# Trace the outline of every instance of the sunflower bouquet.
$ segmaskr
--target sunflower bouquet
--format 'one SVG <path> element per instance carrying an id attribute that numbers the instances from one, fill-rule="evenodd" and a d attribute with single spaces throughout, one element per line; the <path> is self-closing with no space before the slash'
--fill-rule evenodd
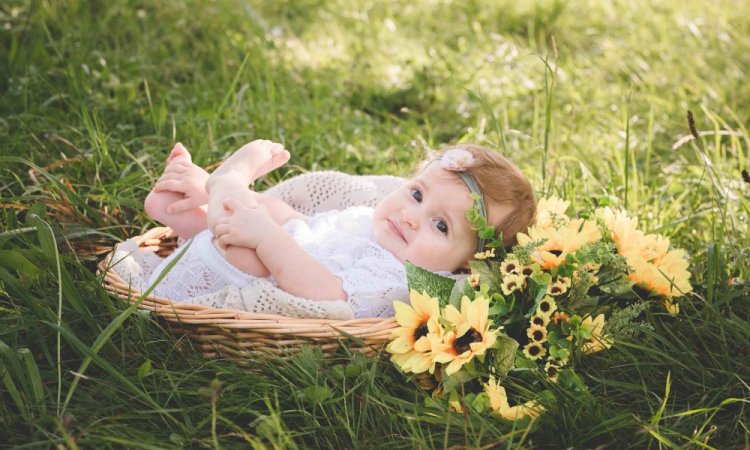
<path id="1" fill-rule="evenodd" d="M 470 263 L 471 273 L 460 282 L 407 264 L 410 292 L 410 304 L 395 302 L 398 326 L 387 348 L 393 362 L 404 372 L 414 374 L 421 385 L 432 391 L 432 399 L 446 403 L 458 411 L 468 407 L 481 412 L 489 412 L 508 420 L 537 416 L 543 409 L 541 398 L 516 398 L 512 407 L 502 381 L 516 373 L 532 373 L 538 383 L 563 383 L 567 386 L 585 388 L 573 369 L 589 355 L 609 348 L 620 339 L 632 337 L 650 326 L 637 318 L 655 303 L 672 315 L 679 314 L 678 298 L 691 291 L 687 260 L 684 250 L 671 248 L 668 237 L 639 231 L 637 220 L 620 211 L 607 207 L 588 211 L 580 217 L 568 215 L 569 202 L 550 197 L 539 202 L 536 223 L 524 233 L 519 233 L 511 252 L 505 252 L 495 238 Z M 481 235 L 487 225 L 473 220 Z M 477 218 L 469 211 L 470 220 Z"/>

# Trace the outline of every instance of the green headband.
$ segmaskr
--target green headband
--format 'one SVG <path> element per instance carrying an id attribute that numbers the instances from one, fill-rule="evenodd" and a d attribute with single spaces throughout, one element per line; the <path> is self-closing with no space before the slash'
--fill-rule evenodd
<path id="1" fill-rule="evenodd" d="M 432 161 L 440 161 L 441 167 L 446 170 L 456 172 L 470 190 L 475 206 L 474 210 L 482 217 L 485 224 L 487 220 L 487 214 L 483 195 L 475 179 L 468 170 L 473 162 L 474 159 L 472 153 L 460 148 L 453 148 L 448 150 L 438 159 Z M 481 236 L 481 228 L 478 232 L 478 241 L 477 252 L 484 251 L 486 240 Z"/>
<path id="2" fill-rule="evenodd" d="M 482 193 L 474 178 L 470 173 L 466 172 L 457 171 L 457 173 L 473 194 L 477 194 L 474 196 L 474 201 L 478 209 L 478 213 L 487 221 L 487 215 L 484 201 Z M 483 252 L 486 240 L 480 236 L 478 236 L 478 241 L 477 252 Z"/>

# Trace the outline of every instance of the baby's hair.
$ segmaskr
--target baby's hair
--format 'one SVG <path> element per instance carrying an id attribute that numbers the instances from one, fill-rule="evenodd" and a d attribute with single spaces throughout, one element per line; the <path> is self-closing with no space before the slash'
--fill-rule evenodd
<path id="1" fill-rule="evenodd" d="M 526 231 L 528 227 L 532 225 L 536 215 L 536 201 L 533 188 L 528 180 L 518 168 L 511 161 L 495 151 L 476 144 L 457 144 L 447 146 L 428 156 L 428 160 L 417 169 L 421 171 L 429 161 L 433 161 L 450 149 L 459 148 L 470 152 L 475 159 L 468 171 L 473 177 L 482 193 L 488 213 L 488 224 L 493 225 L 498 233 L 502 231 L 504 248 L 509 248 L 516 243 L 516 237 L 517 233 Z M 498 217 L 497 211 L 500 206 L 508 207 L 510 211 L 506 214 Z"/>

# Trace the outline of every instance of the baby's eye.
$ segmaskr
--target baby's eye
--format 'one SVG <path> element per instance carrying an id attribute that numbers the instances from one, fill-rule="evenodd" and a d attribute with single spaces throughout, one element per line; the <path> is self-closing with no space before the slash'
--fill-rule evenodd
<path id="1" fill-rule="evenodd" d="M 447 236 L 448 231 L 448 227 L 447 223 L 443 220 L 439 219 L 434 219 L 434 223 L 436 227 L 442 234 L 446 234 Z"/>
<path id="2" fill-rule="evenodd" d="M 422 194 L 420 190 L 416 188 L 413 188 L 411 191 L 411 196 L 419 203 L 421 203 L 422 199 Z"/>

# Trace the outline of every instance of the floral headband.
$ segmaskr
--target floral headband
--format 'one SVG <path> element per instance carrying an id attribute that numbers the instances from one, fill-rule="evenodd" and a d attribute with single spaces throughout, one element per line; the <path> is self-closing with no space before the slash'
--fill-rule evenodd
<path id="1" fill-rule="evenodd" d="M 474 229 L 478 230 L 479 243 L 478 241 L 477 252 L 484 251 L 486 240 L 494 237 L 494 227 L 487 225 L 487 214 L 483 195 L 475 179 L 468 170 L 474 163 L 474 157 L 469 151 L 459 148 L 453 148 L 446 151 L 439 159 L 441 168 L 455 172 L 464 182 L 471 192 L 471 196 L 474 201 L 474 205 L 467 213 L 467 217 L 474 225 Z"/>

